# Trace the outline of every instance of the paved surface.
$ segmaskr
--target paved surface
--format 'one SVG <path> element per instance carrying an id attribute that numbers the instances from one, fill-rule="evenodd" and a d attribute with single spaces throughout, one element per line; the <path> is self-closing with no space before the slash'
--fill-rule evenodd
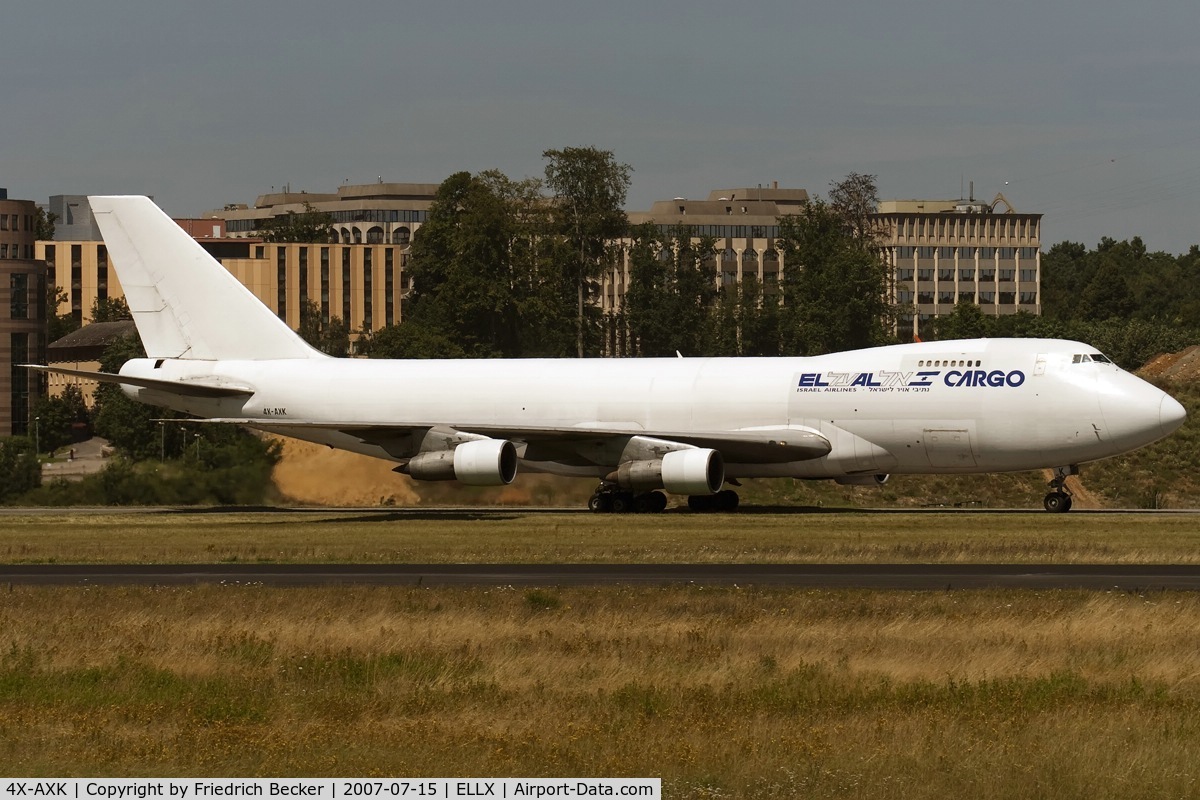
<path id="1" fill-rule="evenodd" d="M 57 451 L 57 455 L 65 460 L 46 463 L 42 467 L 43 479 L 63 478 L 69 480 L 82 478 L 83 476 L 99 472 L 108 463 L 109 442 L 96 436 L 85 441 Z M 70 457 L 73 451 L 74 457 Z"/>
<path id="2" fill-rule="evenodd" d="M 48 565 L 0 565 L 0 585 L 189 585 L 201 583 L 258 584 L 275 586 L 370 585 L 442 586 L 454 585 L 505 586 L 611 585 L 616 584 L 667 585 L 685 584 L 929 590 L 987 588 L 1061 589 L 1066 588 L 1136 592 L 1167 590 L 1200 590 L 1200 565 L 873 565 L 845 564 L 771 565 L 688 564 L 410 565 L 311 564 L 307 565 Z"/>

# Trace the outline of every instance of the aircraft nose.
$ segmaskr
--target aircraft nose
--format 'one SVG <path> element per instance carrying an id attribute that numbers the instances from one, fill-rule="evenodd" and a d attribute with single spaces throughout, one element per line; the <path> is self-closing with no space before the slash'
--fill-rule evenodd
<path id="1" fill-rule="evenodd" d="M 1100 399 L 1100 408 L 1112 440 L 1130 448 L 1142 446 L 1169 435 L 1182 424 L 1186 416 L 1184 408 L 1173 398 L 1158 388 L 1131 375 L 1122 374 L 1105 383 Z"/>
<path id="2" fill-rule="evenodd" d="M 1186 419 L 1186 411 L 1182 405 L 1171 396 L 1164 393 L 1159 409 L 1160 428 L 1163 436 L 1169 435 L 1181 426 Z"/>

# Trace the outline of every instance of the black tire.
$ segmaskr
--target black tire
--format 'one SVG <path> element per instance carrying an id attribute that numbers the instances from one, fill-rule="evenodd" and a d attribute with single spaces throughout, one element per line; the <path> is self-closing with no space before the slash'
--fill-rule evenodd
<path id="1" fill-rule="evenodd" d="M 1062 492 L 1053 492 L 1046 495 L 1044 499 L 1044 506 L 1045 510 L 1051 513 L 1064 513 L 1068 511 L 1071 505 L 1069 496 Z"/>
<path id="2" fill-rule="evenodd" d="M 736 491 L 727 489 L 715 494 L 716 507 L 721 511 L 733 511 L 737 509 L 740 499 Z"/>
<path id="3" fill-rule="evenodd" d="M 591 496 L 588 502 L 588 508 L 594 513 L 609 513 L 612 509 L 611 500 L 611 496 L 607 494 L 600 494 L 598 493 Z"/>
<path id="4" fill-rule="evenodd" d="M 648 502 L 648 510 L 652 513 L 659 513 L 666 509 L 668 501 L 667 496 L 662 492 L 658 491 L 654 491 L 647 494 Z"/>
<path id="5" fill-rule="evenodd" d="M 611 500 L 611 509 L 613 513 L 627 513 L 633 510 L 633 498 L 629 493 L 620 492 L 612 495 Z"/>

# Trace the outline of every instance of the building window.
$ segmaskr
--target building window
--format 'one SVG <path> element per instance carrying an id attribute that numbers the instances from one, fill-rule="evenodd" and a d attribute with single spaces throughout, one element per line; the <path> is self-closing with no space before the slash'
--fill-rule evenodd
<path id="1" fill-rule="evenodd" d="M 1036 304 L 1036 292 L 1024 292 L 1020 292 L 1020 303 L 1023 305 L 1027 305 Z"/>
<path id="2" fill-rule="evenodd" d="M 284 246 L 278 246 L 276 250 L 277 272 L 277 315 L 282 319 L 286 319 L 287 301 L 286 249 Z"/>
<path id="3" fill-rule="evenodd" d="M 369 248 L 364 250 L 364 278 L 363 295 L 364 301 L 363 330 L 367 332 L 372 331 L 373 283 L 373 250 Z"/>
<path id="4" fill-rule="evenodd" d="M 327 325 L 330 319 L 329 308 L 329 290 L 330 278 L 329 247 L 321 247 L 320 252 L 321 312 L 322 320 Z"/>
<path id="5" fill-rule="evenodd" d="M 393 243 L 400 245 L 408 245 L 411 238 L 411 232 L 409 228 L 405 227 L 399 227 L 393 231 Z"/>
<path id="6" fill-rule="evenodd" d="M 99 300 L 107 300 L 108 296 L 108 256 L 106 247 L 102 244 L 98 246 L 97 255 L 97 296 Z"/>
<path id="7" fill-rule="evenodd" d="M 29 372 L 18 365 L 30 363 L 29 333 L 12 333 L 10 337 L 11 357 L 11 370 L 10 377 L 11 393 L 12 435 L 25 435 L 28 430 L 29 408 Z"/>
<path id="8" fill-rule="evenodd" d="M 351 267 L 350 250 L 347 248 L 343 248 L 342 255 L 342 296 L 343 320 L 349 327 L 351 319 Z"/>
<path id="9" fill-rule="evenodd" d="M 394 313 L 394 292 L 395 286 L 394 273 L 395 265 L 394 252 L 392 248 L 385 249 L 385 325 L 390 326 L 395 324 Z"/>
<path id="10" fill-rule="evenodd" d="M 374 226 L 369 229 L 367 233 L 367 244 L 384 244 L 384 232 L 382 228 L 377 226 Z"/>
<path id="11" fill-rule="evenodd" d="M 1034 282 L 1036 279 L 1036 269 L 1020 269 L 1020 280 L 1023 282 Z"/>
<path id="12" fill-rule="evenodd" d="M 28 319 L 29 307 L 28 303 L 29 297 L 28 274 L 20 273 L 12 273 L 10 277 L 10 319 L 19 320 Z"/>

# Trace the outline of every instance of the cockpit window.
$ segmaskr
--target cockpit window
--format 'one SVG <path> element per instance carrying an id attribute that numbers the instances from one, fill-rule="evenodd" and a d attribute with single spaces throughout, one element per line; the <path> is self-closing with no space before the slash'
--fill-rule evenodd
<path id="1" fill-rule="evenodd" d="M 1099 362 L 1097 363 L 1114 363 L 1106 356 L 1098 352 L 1089 354 L 1074 354 L 1071 362 L 1075 364 Z"/>

